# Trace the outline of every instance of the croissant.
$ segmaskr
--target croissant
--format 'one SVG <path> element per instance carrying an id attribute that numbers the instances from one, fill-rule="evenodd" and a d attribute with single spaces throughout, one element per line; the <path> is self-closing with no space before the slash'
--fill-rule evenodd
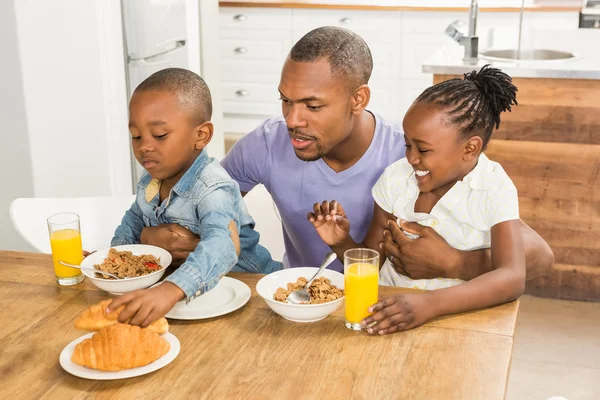
<path id="1" fill-rule="evenodd" d="M 120 313 L 126 307 L 123 305 L 109 314 L 105 313 L 106 307 L 113 301 L 109 299 L 100 302 L 89 307 L 79 315 L 79 316 L 75 321 L 75 328 L 83 330 L 97 331 L 105 327 L 115 324 Z M 166 319 L 162 317 L 146 328 L 151 331 L 159 334 L 168 333 L 169 325 Z"/>
<path id="2" fill-rule="evenodd" d="M 71 360 L 77 364 L 89 368 L 105 371 L 118 371 L 142 366 L 152 363 L 169 351 L 170 345 L 164 338 L 153 332 L 132 325 L 116 323 L 98 331 L 90 338 L 84 340 L 76 345 Z"/>

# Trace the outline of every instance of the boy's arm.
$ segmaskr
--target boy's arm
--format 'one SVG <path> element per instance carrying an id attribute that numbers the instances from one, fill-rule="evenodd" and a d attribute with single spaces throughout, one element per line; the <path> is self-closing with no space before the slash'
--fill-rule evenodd
<path id="1" fill-rule="evenodd" d="M 141 209 L 138 204 L 136 198 L 130 208 L 125 214 L 120 224 L 117 228 L 111 242 L 111 246 L 114 246 L 130 244 L 139 244 L 142 231 L 145 226 Z"/>
<path id="2" fill-rule="evenodd" d="M 165 280 L 178 286 L 185 294 L 187 302 L 211 289 L 219 282 L 220 278 L 230 271 L 238 260 L 236 249 L 229 227 L 231 220 L 235 221 L 239 232 L 239 219 L 237 214 L 234 210 L 235 198 L 234 191 L 238 191 L 237 187 L 228 186 L 216 189 L 202 199 L 197 211 L 201 217 L 200 224 L 200 235 L 202 239 L 198 244 L 196 248 L 179 268 Z"/>
<path id="3" fill-rule="evenodd" d="M 269 119 L 260 125 L 253 131 L 240 138 L 221 161 L 221 165 L 238 184 L 243 195 L 244 195 L 257 185 L 266 183 L 268 172 L 266 165 L 269 154 L 269 150 L 265 135 L 272 127 Z M 148 244 L 154 244 L 167 250 L 173 255 L 174 261 L 179 262 L 195 249 L 199 238 L 194 235 L 189 235 L 185 232 L 179 235 L 174 224 L 165 224 L 154 227 L 145 228 L 141 237 L 142 242 Z"/>

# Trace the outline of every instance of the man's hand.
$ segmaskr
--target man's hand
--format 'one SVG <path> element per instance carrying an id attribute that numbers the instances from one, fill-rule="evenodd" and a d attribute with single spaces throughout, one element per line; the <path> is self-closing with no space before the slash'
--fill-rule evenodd
<path id="1" fill-rule="evenodd" d="M 448 278 L 458 278 L 458 270 L 460 266 L 460 255 L 459 251 L 449 246 L 447 242 L 433 229 L 414 222 L 402 221 L 402 229 L 398 225 L 395 220 L 388 220 L 388 230 L 384 231 L 383 249 L 398 273 L 414 279 L 432 279 L 441 277 Z M 401 229 L 419 236 L 417 239 L 410 239 L 405 236 Z"/>
<path id="2" fill-rule="evenodd" d="M 175 224 L 165 224 L 154 227 L 147 227 L 142 230 L 141 237 L 141 242 L 144 244 L 154 245 L 162 248 L 168 251 L 173 257 L 172 265 L 177 266 L 181 265 L 187 258 L 189 254 L 195 250 L 200 241 L 199 237 L 181 225 Z"/>
<path id="3" fill-rule="evenodd" d="M 318 234 L 325 244 L 333 247 L 342 244 L 349 238 L 350 224 L 343 208 L 340 204 L 334 200 L 330 202 L 326 201 L 313 204 L 313 212 L 307 213 L 307 218 L 313 225 Z"/>
<path id="4" fill-rule="evenodd" d="M 411 329 L 419 326 L 436 316 L 429 299 L 429 293 L 407 293 L 388 297 L 369 308 L 369 312 L 375 313 L 364 319 L 361 324 L 364 329 L 370 334 L 377 334 L 382 335 L 399 331 Z"/>
<path id="5" fill-rule="evenodd" d="M 109 305 L 107 309 L 107 314 L 117 309 L 122 305 L 127 305 L 119 315 L 118 321 L 122 323 L 128 323 L 132 325 L 138 325 L 144 328 L 165 315 L 171 310 L 176 303 L 185 297 L 185 293 L 177 286 L 170 282 L 164 282 L 157 286 L 147 289 L 138 290 L 133 292 L 127 293 L 113 300 Z"/>

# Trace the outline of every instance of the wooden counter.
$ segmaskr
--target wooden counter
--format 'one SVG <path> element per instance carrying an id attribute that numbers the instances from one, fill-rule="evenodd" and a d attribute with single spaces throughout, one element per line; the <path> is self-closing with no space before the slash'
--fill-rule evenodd
<path id="1" fill-rule="evenodd" d="M 54 281 L 50 255 L 0 251 L 0 391 L 4 398 L 47 399 L 85 398 L 110 399 L 150 398 L 265 399 L 277 398 L 330 399 L 504 399 L 512 350 L 518 301 L 479 311 L 441 318 L 414 330 L 378 337 L 348 330 L 344 325 L 343 308 L 322 321 L 304 324 L 287 321 L 271 311 L 255 291 L 255 284 L 262 275 L 230 274 L 248 284 L 252 290 L 252 298 L 242 309 L 219 318 L 196 321 L 170 321 L 170 331 L 181 341 L 181 352 L 172 363 L 154 373 L 130 379 L 113 381 L 96 381 L 77 378 L 64 371 L 58 363 L 59 354 L 66 345 L 84 333 L 73 328 L 75 317 L 89 305 L 108 297 L 87 280 L 75 287 L 59 287 Z M 401 289 L 381 287 L 382 294 L 391 294 Z"/>
<path id="2" fill-rule="evenodd" d="M 222 0 L 218 3 L 222 7 L 256 7 L 279 8 L 303 8 L 326 9 L 367 10 L 410 11 L 467 11 L 469 7 L 443 6 L 436 5 L 430 6 L 420 6 L 410 5 L 406 1 L 398 0 L 377 1 L 347 0 L 342 3 L 338 1 L 333 2 L 325 0 L 240 0 L 236 1 Z M 556 2 L 541 3 L 533 6 L 524 7 L 526 11 L 544 12 L 577 11 L 581 10 L 581 2 L 570 1 L 565 5 L 556 5 Z M 519 12 L 521 8 L 515 7 L 481 7 L 479 11 L 490 12 Z"/>
<path id="3" fill-rule="evenodd" d="M 513 82 L 518 87 L 517 100 L 519 104 L 512 112 L 503 114 L 500 129 L 494 132 L 486 154 L 493 160 L 499 162 L 511 177 L 519 192 L 520 210 L 521 217 L 547 241 L 554 251 L 555 265 L 550 276 L 528 282 L 527 292 L 536 295 L 579 300 L 600 301 L 600 80 L 515 78 Z M 434 75 L 434 83 L 457 77 L 452 75 Z"/>

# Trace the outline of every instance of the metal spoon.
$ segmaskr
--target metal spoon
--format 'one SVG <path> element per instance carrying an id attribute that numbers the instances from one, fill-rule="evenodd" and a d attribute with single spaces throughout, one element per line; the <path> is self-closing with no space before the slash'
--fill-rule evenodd
<path id="1" fill-rule="evenodd" d="M 317 277 L 322 271 L 326 267 L 338 257 L 334 252 L 329 252 L 324 259 L 319 269 L 316 273 L 307 283 L 303 289 L 297 290 L 293 292 L 288 296 L 286 300 L 288 303 L 295 304 L 310 303 L 310 296 L 308 290 L 310 286 Z"/>
<path id="2" fill-rule="evenodd" d="M 110 276 L 118 280 L 123 279 L 113 274 L 95 269 L 94 268 L 82 267 L 78 265 L 75 265 L 63 262 L 62 260 L 58 260 L 58 262 L 62 265 L 67 267 L 79 269 L 101 274 Z"/>

